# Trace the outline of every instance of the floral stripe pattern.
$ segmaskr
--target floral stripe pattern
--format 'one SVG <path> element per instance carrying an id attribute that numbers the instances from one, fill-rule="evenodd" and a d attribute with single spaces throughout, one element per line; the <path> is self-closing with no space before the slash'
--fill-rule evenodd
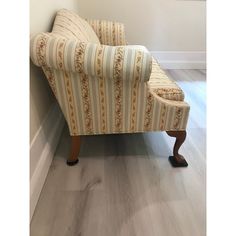
<path id="1" fill-rule="evenodd" d="M 46 52 L 47 42 L 49 38 L 46 34 L 40 34 L 42 35 L 38 35 L 40 36 L 35 38 L 38 40 L 36 45 L 35 45 L 36 47 L 34 48 L 35 52 L 34 56 L 38 63 L 38 65 L 42 66 L 46 66 Z"/>
<path id="2" fill-rule="evenodd" d="M 152 120 L 153 115 L 153 111 L 154 99 L 150 92 L 147 93 L 146 102 L 145 112 L 144 125 L 144 130 L 147 131 L 151 131 L 151 127 L 153 119 Z"/>
<path id="3" fill-rule="evenodd" d="M 120 47 L 117 48 L 115 55 L 115 59 L 116 63 L 114 65 L 114 70 L 113 68 L 114 76 L 114 95 L 115 97 L 113 98 L 115 103 L 115 128 L 116 132 L 120 132 L 122 129 L 122 72 L 124 57 L 124 48 Z"/>
<path id="4" fill-rule="evenodd" d="M 174 123 L 174 128 L 177 129 L 179 128 L 181 119 L 183 115 L 183 108 L 179 107 L 176 108 Z"/>
<path id="5" fill-rule="evenodd" d="M 31 38 L 31 59 L 35 65 L 42 67 L 50 86 L 58 101 L 67 121 L 71 135 L 84 135 L 114 133 L 127 133 L 151 131 L 176 130 L 186 130 L 190 106 L 184 101 L 184 94 L 177 84 L 169 78 L 167 76 L 155 60 L 145 48 L 140 46 L 126 46 L 125 44 L 124 29 L 122 24 L 112 22 L 96 21 L 87 20 L 97 34 L 99 39 L 103 45 L 92 42 L 88 33 L 81 37 L 84 24 L 82 19 L 78 18 L 71 13 L 63 10 L 58 13 L 56 20 L 55 29 L 52 33 L 41 33 Z M 125 46 L 107 46 L 109 45 L 125 45 Z M 63 27 L 58 26 L 63 23 Z M 71 34 L 68 30 L 72 30 Z"/>
<path id="6" fill-rule="evenodd" d="M 97 77 L 99 78 L 99 95 L 100 107 L 101 125 L 101 129 L 102 133 L 105 133 L 106 131 L 107 122 L 106 121 L 106 104 L 105 89 L 105 85 L 103 77 L 103 69 L 102 65 L 103 59 L 104 49 L 103 51 L 102 46 L 98 51 L 97 49 L 96 60 L 96 69 L 95 67 Z"/>
<path id="7" fill-rule="evenodd" d="M 64 76 L 64 81 L 65 89 L 67 97 L 67 101 L 69 114 L 68 114 L 70 119 L 69 124 L 70 122 L 69 128 L 71 135 L 76 135 L 78 132 L 77 120 L 75 110 L 75 104 L 74 97 L 72 91 L 70 76 L 69 76 L 68 72 L 65 71 L 63 74 Z"/>
<path id="8" fill-rule="evenodd" d="M 166 104 L 162 104 L 161 106 L 161 110 L 160 115 L 161 116 L 160 119 L 160 127 L 159 125 L 160 129 L 160 130 L 164 130 L 166 120 L 167 110 Z"/>
<path id="9" fill-rule="evenodd" d="M 86 20 L 91 26 L 97 35 L 101 43 L 102 44 L 106 45 L 115 46 L 125 45 L 127 44 L 126 41 L 124 29 L 124 25 L 121 23 L 103 20 L 98 20 L 86 19 Z"/>
<path id="10" fill-rule="evenodd" d="M 106 133 L 106 111 L 105 92 L 104 83 L 103 79 L 100 79 L 99 82 L 99 97 L 100 105 L 99 103 L 100 111 L 101 128 L 101 132 L 103 133 Z"/>
<path id="11" fill-rule="evenodd" d="M 137 70 L 134 71 L 134 82 L 132 92 L 132 96 L 131 101 L 132 99 L 131 114 L 131 123 L 130 121 L 131 126 L 130 128 L 132 132 L 133 131 L 135 130 L 136 123 L 137 105 L 138 88 L 139 84 L 138 82 L 141 76 L 141 75 L 142 57 L 140 52 L 142 51 L 137 51 L 137 53 L 135 57 L 135 62 Z"/>
<path id="12" fill-rule="evenodd" d="M 81 80 L 81 86 L 80 97 L 83 104 L 84 120 L 84 125 L 85 125 L 84 129 L 87 134 L 91 134 L 94 132 L 93 129 L 93 124 L 91 106 L 91 100 L 89 90 L 89 80 L 85 74 L 81 74 L 79 78 L 77 78 Z"/>
<path id="13" fill-rule="evenodd" d="M 82 73 L 83 73 L 83 69 L 84 57 L 85 48 L 85 44 L 84 44 L 80 43 L 82 44 L 77 44 L 75 48 L 74 61 L 75 66 L 74 68 L 75 72 Z"/>

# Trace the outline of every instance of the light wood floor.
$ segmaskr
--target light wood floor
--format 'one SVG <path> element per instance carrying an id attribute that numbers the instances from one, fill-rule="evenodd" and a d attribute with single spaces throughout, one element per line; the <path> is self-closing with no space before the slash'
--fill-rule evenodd
<path id="1" fill-rule="evenodd" d="M 31 236 L 202 236 L 206 235 L 206 141 L 206 70 L 167 70 L 168 75 L 176 80 L 186 94 L 186 100 L 191 106 L 187 138 L 180 151 L 186 158 L 189 164 L 187 168 L 173 169 L 168 162 L 168 157 L 172 152 L 174 140 L 164 132 L 157 132 L 138 134 L 87 136 L 82 139 L 79 165 L 70 168 L 64 163 L 69 151 L 69 133 L 65 126 L 56 155 L 49 172 L 31 223 Z"/>

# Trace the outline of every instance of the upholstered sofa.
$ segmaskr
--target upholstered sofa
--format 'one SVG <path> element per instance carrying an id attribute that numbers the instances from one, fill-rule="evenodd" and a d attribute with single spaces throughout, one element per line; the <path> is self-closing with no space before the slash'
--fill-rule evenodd
<path id="1" fill-rule="evenodd" d="M 80 135 L 90 135 L 124 133 L 133 133 L 153 131 L 167 131 L 168 135 L 176 138 L 173 153 L 169 158 L 173 166 L 188 166 L 183 156 L 177 153 L 186 136 L 186 128 L 190 107 L 184 100 L 184 93 L 177 84 L 168 77 L 145 47 L 127 45 L 124 30 L 124 25 L 120 23 L 100 20 L 84 20 L 72 11 L 63 9 L 57 12 L 53 27 L 52 32 L 40 33 L 32 37 L 30 47 L 31 59 L 34 64 L 42 68 L 67 122 L 72 139 L 71 152 L 67 160 L 68 165 L 77 164 L 80 146 Z"/>

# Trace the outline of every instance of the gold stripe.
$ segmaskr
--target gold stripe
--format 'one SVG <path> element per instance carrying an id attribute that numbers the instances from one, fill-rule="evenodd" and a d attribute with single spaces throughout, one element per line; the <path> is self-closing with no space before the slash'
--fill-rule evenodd
<path id="1" fill-rule="evenodd" d="M 138 50 L 135 56 L 134 74 L 133 77 L 134 77 L 134 81 L 130 83 L 133 83 L 132 91 L 131 102 L 132 103 L 131 108 L 131 125 L 130 129 L 132 132 L 136 129 L 137 121 L 136 123 L 137 109 L 137 99 L 139 83 L 140 78 L 141 74 L 142 58 L 142 53 L 139 51 Z"/>
<path id="2" fill-rule="evenodd" d="M 98 33 L 100 42 L 102 42 L 102 21 L 99 21 L 98 24 Z"/>
<path id="3" fill-rule="evenodd" d="M 56 56 L 57 60 L 56 60 L 58 68 L 62 70 L 64 67 L 64 51 L 65 45 L 65 41 L 63 38 L 61 41 L 61 38 L 58 42 L 58 44 L 56 48 L 57 49 L 56 52 Z"/>
<path id="4" fill-rule="evenodd" d="M 115 29 L 115 24 L 113 21 L 112 26 L 112 45 L 116 45 L 116 40 L 115 38 L 116 34 Z"/>
<path id="5" fill-rule="evenodd" d="M 122 128 L 122 104 L 122 96 L 123 98 L 122 90 L 123 84 L 122 77 L 123 69 L 124 49 L 125 48 L 119 47 L 118 46 L 115 52 L 114 59 L 113 78 L 114 76 L 114 90 L 115 110 L 115 131 L 117 132 L 121 132 Z"/>
<path id="6" fill-rule="evenodd" d="M 48 39 L 49 38 L 44 35 L 42 35 L 36 43 L 36 53 L 37 61 L 40 66 L 46 66 L 46 46 Z"/>
<path id="7" fill-rule="evenodd" d="M 103 76 L 103 68 L 102 70 L 103 66 L 102 68 L 103 63 L 103 59 L 104 53 L 103 46 L 101 45 L 102 46 L 97 49 L 96 60 L 95 69 L 95 73 L 97 77 L 102 78 Z"/>
<path id="8" fill-rule="evenodd" d="M 76 45 L 75 52 L 74 63 L 75 61 L 75 71 L 80 72 L 78 73 L 83 73 L 84 57 L 84 55 L 86 48 L 84 43 L 80 43 Z"/>
<path id="9" fill-rule="evenodd" d="M 104 51 L 103 48 L 98 48 L 96 51 L 95 59 L 96 57 L 95 64 L 95 73 L 97 76 L 99 80 L 99 96 L 100 108 L 101 126 L 102 133 L 106 133 L 107 127 L 106 129 L 107 124 L 106 119 L 106 105 L 105 86 L 105 82 L 103 76 L 103 72 L 102 67 Z"/>
<path id="10" fill-rule="evenodd" d="M 57 94 L 55 82 L 55 78 L 51 68 L 47 67 L 48 66 L 43 66 L 42 68 L 45 74 L 51 88 L 56 98 L 57 98 Z"/>
<path id="11" fill-rule="evenodd" d="M 99 94 L 100 108 L 101 124 L 101 131 L 102 133 L 106 133 L 106 109 L 105 96 L 104 79 L 102 78 L 103 79 L 99 79 Z"/>
<path id="12" fill-rule="evenodd" d="M 105 29 L 106 41 L 107 42 L 110 44 L 109 31 L 109 22 L 104 22 Z"/>
<path id="13" fill-rule="evenodd" d="M 84 116 L 84 122 L 86 133 L 86 134 L 90 134 L 93 133 L 93 124 L 92 119 L 91 102 L 89 90 L 89 79 L 85 74 L 81 74 L 80 76 L 81 86 L 81 95 L 83 104 Z"/>
<path id="14" fill-rule="evenodd" d="M 153 114 L 154 98 L 152 94 L 148 91 L 147 93 L 145 109 L 144 127 L 145 132 L 146 131 L 150 131 L 151 130 L 151 126 L 153 122 L 152 120 Z"/>
<path id="15" fill-rule="evenodd" d="M 165 125 L 167 112 L 167 108 L 165 104 L 163 102 L 161 105 L 161 110 L 160 117 L 161 115 L 160 120 L 160 125 L 159 126 L 160 130 L 164 130 L 165 129 Z"/>
<path id="16" fill-rule="evenodd" d="M 174 126 L 173 124 L 174 128 L 175 129 L 179 129 L 183 114 L 183 108 L 179 107 L 176 107 L 176 109 L 174 121 Z"/>
<path id="17" fill-rule="evenodd" d="M 76 118 L 75 109 L 74 95 L 73 95 L 71 82 L 70 79 L 71 79 L 69 75 L 68 76 L 68 72 L 64 71 L 63 72 L 64 83 L 66 88 L 67 101 L 69 110 L 70 124 L 71 134 L 74 135 L 78 135 L 78 127 Z"/>
<path id="18" fill-rule="evenodd" d="M 119 26 L 119 33 L 118 31 L 119 36 L 118 43 L 119 45 L 123 45 L 124 44 L 122 40 L 123 38 L 123 33 L 121 29 L 122 29 L 122 25 L 121 24 L 117 25 Z"/>

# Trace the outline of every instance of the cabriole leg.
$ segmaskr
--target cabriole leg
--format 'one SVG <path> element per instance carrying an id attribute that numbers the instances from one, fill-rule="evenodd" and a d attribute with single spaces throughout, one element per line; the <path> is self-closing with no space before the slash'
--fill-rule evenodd
<path id="1" fill-rule="evenodd" d="M 169 156 L 169 160 L 173 167 L 187 167 L 188 165 L 188 164 L 184 157 L 178 153 L 179 149 L 185 140 L 186 138 L 186 131 L 166 131 L 169 136 L 173 137 L 177 138 L 176 139 L 173 150 L 173 156 Z"/>
<path id="2" fill-rule="evenodd" d="M 78 163 L 78 157 L 80 149 L 80 136 L 71 136 L 71 151 L 70 155 L 67 160 L 67 165 L 72 166 Z"/>

